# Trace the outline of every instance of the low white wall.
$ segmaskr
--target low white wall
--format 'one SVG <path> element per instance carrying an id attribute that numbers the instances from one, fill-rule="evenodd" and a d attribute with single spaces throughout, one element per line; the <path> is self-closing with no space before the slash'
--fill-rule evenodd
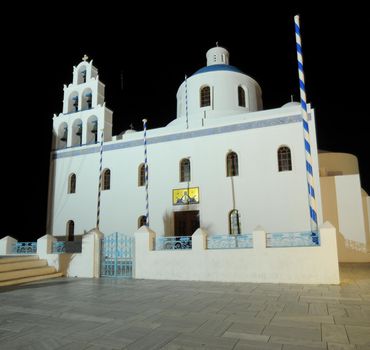
<path id="1" fill-rule="evenodd" d="M 312 284 L 336 284 L 340 283 L 335 228 L 328 222 L 320 227 L 321 247 L 266 248 L 266 234 L 263 230 L 253 231 L 254 248 L 248 249 L 224 249 L 210 250 L 206 249 L 206 234 L 203 230 L 199 229 L 193 234 L 192 250 L 175 250 L 153 251 L 153 241 L 156 233 L 145 227 L 141 227 L 135 234 L 135 278 L 173 280 L 187 280 L 233 282 L 297 283 Z"/>
<path id="2" fill-rule="evenodd" d="M 49 266 L 54 266 L 57 271 L 61 272 L 68 277 L 94 277 L 96 278 L 100 276 L 100 247 L 102 235 L 98 230 L 93 230 L 82 237 L 82 249 L 81 253 L 74 253 L 52 254 L 52 243 L 57 240 L 52 235 L 46 235 L 37 240 L 37 253 L 40 259 L 47 259 Z"/>

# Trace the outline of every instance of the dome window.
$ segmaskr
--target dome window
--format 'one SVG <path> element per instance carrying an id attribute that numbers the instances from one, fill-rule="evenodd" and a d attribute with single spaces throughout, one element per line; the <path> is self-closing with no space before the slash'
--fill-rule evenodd
<path id="1" fill-rule="evenodd" d="M 210 88 L 209 86 L 205 86 L 200 89 L 200 107 L 204 107 L 212 105 L 211 104 L 210 92 Z"/>
<path id="2" fill-rule="evenodd" d="M 242 86 L 238 86 L 238 105 L 241 107 L 246 107 L 246 103 L 245 92 L 244 88 Z"/>

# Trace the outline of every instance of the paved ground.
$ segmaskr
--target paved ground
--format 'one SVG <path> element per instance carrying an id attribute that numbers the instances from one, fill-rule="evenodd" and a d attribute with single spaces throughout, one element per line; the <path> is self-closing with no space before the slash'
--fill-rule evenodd
<path id="1" fill-rule="evenodd" d="M 370 264 L 348 265 L 341 267 L 342 285 L 314 285 L 184 282 L 143 280 L 77 279 L 62 279 L 16 287 L 0 288 L 0 349 L 7 349 L 77 349 L 236 349 L 327 349 L 334 350 L 357 349 L 370 349 Z"/>

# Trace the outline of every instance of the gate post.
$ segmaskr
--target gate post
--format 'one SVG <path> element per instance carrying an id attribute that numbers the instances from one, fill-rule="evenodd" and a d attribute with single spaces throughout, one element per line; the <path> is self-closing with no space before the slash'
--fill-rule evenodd
<path id="1" fill-rule="evenodd" d="M 12 254 L 12 251 L 13 245 L 17 243 L 18 241 L 12 237 L 10 236 L 6 236 L 0 240 L 0 255 L 3 255 Z"/>
<path id="2" fill-rule="evenodd" d="M 99 278 L 100 276 L 100 269 L 101 249 L 101 240 L 104 236 L 102 232 L 96 228 L 95 228 L 91 230 L 90 230 L 87 235 L 92 236 L 93 240 L 93 277 L 95 278 Z M 84 253 L 83 250 L 82 253 Z M 84 237 L 83 240 L 84 242 Z"/>
<path id="3" fill-rule="evenodd" d="M 139 230 L 135 232 L 135 243 L 134 247 L 135 251 L 135 265 L 134 278 L 142 278 L 142 277 L 147 266 L 147 260 L 146 262 L 148 256 L 154 248 L 154 242 L 156 237 L 156 233 L 146 226 L 142 226 Z"/>

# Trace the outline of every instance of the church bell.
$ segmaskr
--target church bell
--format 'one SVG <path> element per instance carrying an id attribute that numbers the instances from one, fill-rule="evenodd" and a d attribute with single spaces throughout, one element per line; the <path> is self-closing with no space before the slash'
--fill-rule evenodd
<path id="1" fill-rule="evenodd" d="M 97 132 L 97 121 L 93 121 L 92 123 L 93 125 L 92 126 L 91 133 L 96 134 Z"/>
<path id="2" fill-rule="evenodd" d="M 82 124 L 78 124 L 77 128 L 76 135 L 81 136 L 82 134 Z"/>
<path id="3" fill-rule="evenodd" d="M 66 127 L 65 126 L 64 131 L 62 137 L 61 136 L 60 140 L 66 142 L 67 140 L 68 132 L 68 128 Z"/>

